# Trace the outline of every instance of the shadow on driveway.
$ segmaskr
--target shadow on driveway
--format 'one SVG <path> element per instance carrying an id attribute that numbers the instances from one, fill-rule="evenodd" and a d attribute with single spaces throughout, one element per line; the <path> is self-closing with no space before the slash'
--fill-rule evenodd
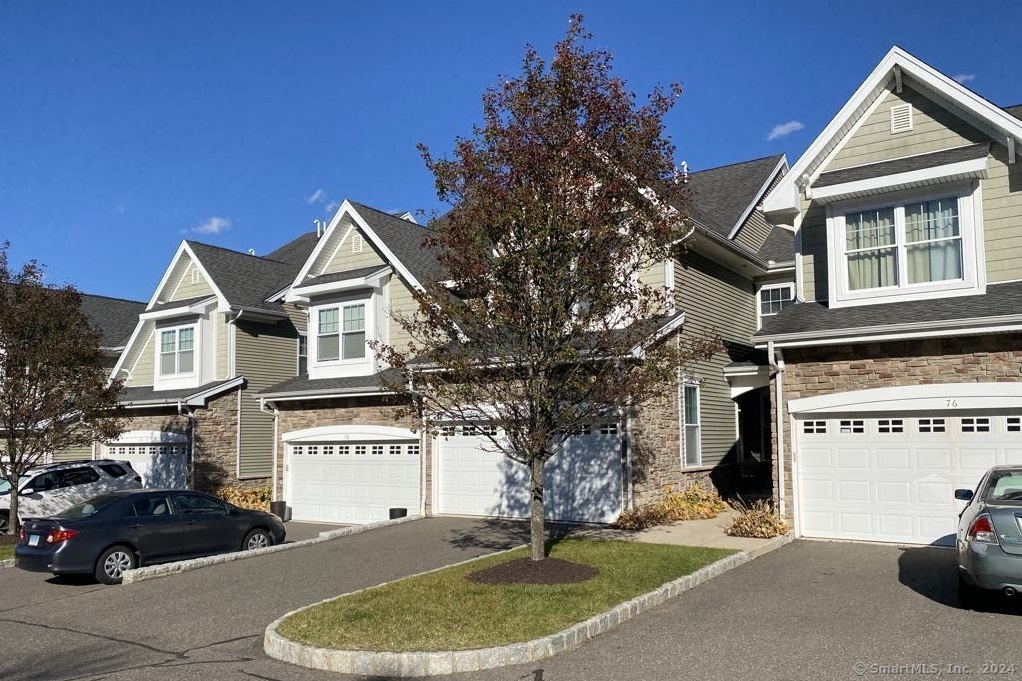
<path id="1" fill-rule="evenodd" d="M 957 593 L 957 555 L 955 550 L 940 546 L 923 546 L 921 547 L 904 547 L 898 561 L 900 583 L 917 593 L 940 604 L 959 609 L 965 609 L 959 601 Z M 986 612 L 1005 614 L 1022 614 L 1022 598 L 1017 597 L 1010 599 L 996 592 L 985 592 L 978 598 L 974 609 Z"/>
<path id="2" fill-rule="evenodd" d="M 528 520 L 480 518 L 471 526 L 464 529 L 451 530 L 448 542 L 452 546 L 463 549 L 486 549 L 496 551 L 505 550 L 507 547 L 530 543 L 530 528 Z M 570 536 L 583 535 L 594 528 L 603 528 L 599 525 L 555 522 L 547 521 L 545 525 L 547 555 L 553 545 Z"/>

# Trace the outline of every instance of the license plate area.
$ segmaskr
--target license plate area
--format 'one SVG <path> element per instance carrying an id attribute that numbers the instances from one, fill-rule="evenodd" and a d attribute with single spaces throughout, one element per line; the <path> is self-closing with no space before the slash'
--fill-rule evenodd
<path id="1" fill-rule="evenodd" d="M 28 540 L 28 545 L 33 547 L 38 546 L 41 539 L 41 535 L 35 534 L 30 534 Z"/>

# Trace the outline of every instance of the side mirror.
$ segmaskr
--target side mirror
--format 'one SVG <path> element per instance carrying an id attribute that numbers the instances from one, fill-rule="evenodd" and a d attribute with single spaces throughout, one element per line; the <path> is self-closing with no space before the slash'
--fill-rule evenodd
<path id="1" fill-rule="evenodd" d="M 962 501 L 971 501 L 974 496 L 974 492 L 970 489 L 956 489 L 954 493 L 955 499 Z"/>
<path id="2" fill-rule="evenodd" d="M 19 495 L 22 496 L 26 496 L 31 495 L 35 493 L 35 490 L 32 488 L 26 488 L 21 490 L 20 489 Z"/>

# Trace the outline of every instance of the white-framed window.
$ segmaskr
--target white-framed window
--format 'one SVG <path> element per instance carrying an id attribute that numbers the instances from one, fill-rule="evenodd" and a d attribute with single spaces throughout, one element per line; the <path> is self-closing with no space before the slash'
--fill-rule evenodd
<path id="1" fill-rule="evenodd" d="M 297 363 L 296 367 L 297 375 L 307 374 L 308 370 L 308 338 L 307 334 L 303 332 L 299 332 L 296 345 L 297 359 Z"/>
<path id="2" fill-rule="evenodd" d="M 1022 432 L 1022 417 L 1006 417 L 1006 428 L 1007 432 Z"/>
<path id="3" fill-rule="evenodd" d="M 364 360 L 366 356 L 366 300 L 316 309 L 317 345 L 317 363 L 353 360 Z"/>
<path id="4" fill-rule="evenodd" d="M 987 417 L 962 417 L 960 424 L 962 433 L 983 433 L 990 432 L 990 419 Z"/>
<path id="5" fill-rule="evenodd" d="M 827 434 L 827 420 L 811 420 L 803 422 L 803 434 Z"/>
<path id="6" fill-rule="evenodd" d="M 918 421 L 918 433 L 946 433 L 946 423 L 944 418 L 920 418 Z"/>
<path id="7" fill-rule="evenodd" d="M 195 341 L 196 329 L 195 325 L 185 326 L 158 330 L 158 364 L 159 376 L 177 376 L 194 374 L 195 368 Z"/>
<path id="8" fill-rule="evenodd" d="M 790 282 L 779 284 L 770 284 L 762 286 L 759 290 L 758 295 L 760 320 L 765 317 L 772 316 L 777 314 L 794 303 L 794 284 Z"/>
<path id="9" fill-rule="evenodd" d="M 904 431 L 904 419 L 878 419 L 878 432 L 882 434 L 903 433 Z"/>
<path id="10" fill-rule="evenodd" d="M 685 384 L 683 390 L 684 418 L 684 435 L 685 467 L 696 467 L 701 466 L 701 426 L 700 403 L 700 390 L 698 384 Z"/>
<path id="11" fill-rule="evenodd" d="M 909 297 L 940 297 L 956 290 L 962 295 L 981 291 L 982 276 L 977 265 L 976 231 L 979 219 L 974 185 L 959 186 L 928 191 L 901 192 L 868 201 L 842 202 L 828 207 L 829 257 L 832 307 L 870 302 L 891 302 Z"/>
<path id="12" fill-rule="evenodd" d="M 851 420 L 840 420 L 839 425 L 839 432 L 842 434 L 865 434 L 865 422 L 861 419 L 853 419 Z"/>

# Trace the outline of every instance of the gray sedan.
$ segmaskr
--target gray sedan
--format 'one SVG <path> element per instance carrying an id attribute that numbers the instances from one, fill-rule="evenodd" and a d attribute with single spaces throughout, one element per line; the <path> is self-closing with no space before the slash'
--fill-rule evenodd
<path id="1" fill-rule="evenodd" d="M 957 499 L 970 502 L 961 513 L 957 533 L 957 543 L 959 574 L 959 594 L 963 604 L 969 605 L 981 590 L 1000 592 L 1012 598 L 1022 592 L 1022 466 L 996 466 L 988 471 L 981 480 L 975 493 L 967 488 L 954 491 Z"/>

